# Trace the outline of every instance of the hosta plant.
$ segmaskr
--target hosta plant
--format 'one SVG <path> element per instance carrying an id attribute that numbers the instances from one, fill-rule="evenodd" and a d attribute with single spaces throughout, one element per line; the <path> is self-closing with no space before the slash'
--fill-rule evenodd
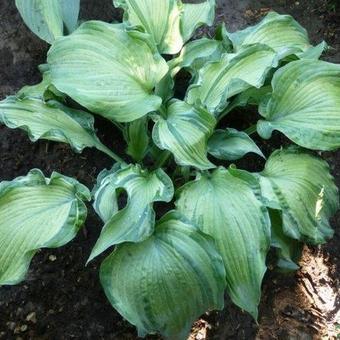
<path id="1" fill-rule="evenodd" d="M 301 243 L 322 244 L 333 236 L 328 220 L 338 209 L 338 191 L 326 163 L 315 151 L 335 150 L 340 147 L 340 65 L 318 60 L 327 46 L 325 42 L 312 46 L 305 30 L 290 16 L 270 12 L 256 25 L 230 34 L 224 24 L 217 28 L 214 35 L 193 40 L 195 30 L 201 25 L 213 25 L 215 6 L 214 0 L 194 4 L 173 0 L 115 0 L 113 5 L 123 10 L 123 22 L 109 23 L 98 21 L 78 22 L 79 0 L 16 0 L 17 7 L 28 27 L 41 38 L 51 44 L 46 63 L 40 67 L 43 80 L 37 85 L 27 86 L 0 102 L 0 122 L 8 127 L 24 129 L 32 141 L 43 139 L 68 143 L 76 153 L 93 146 L 112 158 L 112 168 L 101 171 L 92 192 L 74 179 L 55 172 L 47 178 L 40 170 L 34 169 L 24 176 L 0 183 L 0 285 L 12 285 L 24 280 L 30 261 L 38 249 L 59 247 L 72 240 L 85 222 L 88 202 L 92 200 L 94 208 L 104 226 L 88 261 L 105 252 L 107 256 L 100 267 L 100 280 L 106 295 L 115 309 L 138 329 L 138 334 L 159 333 L 169 339 L 185 339 L 194 321 L 206 311 L 223 308 L 225 290 L 234 303 L 257 319 L 263 277 L 266 271 L 266 259 L 271 246 L 276 250 L 277 266 L 283 270 L 295 270 Z M 95 115 L 101 116 L 121 130 L 127 153 L 121 156 L 100 141 L 94 128 Z M 257 134 L 256 141 L 269 138 L 277 130 L 293 143 L 266 155 L 250 136 Z M 237 167 L 233 163 L 249 153 L 264 165 L 261 172 L 252 172 Z M 241 131 L 232 126 L 231 112 L 252 116 L 249 120 L 258 122 Z M 185 95 L 180 97 L 176 82 L 185 74 L 191 76 Z M 163 202 L 168 211 L 162 218 L 156 218 L 155 202 Z"/>

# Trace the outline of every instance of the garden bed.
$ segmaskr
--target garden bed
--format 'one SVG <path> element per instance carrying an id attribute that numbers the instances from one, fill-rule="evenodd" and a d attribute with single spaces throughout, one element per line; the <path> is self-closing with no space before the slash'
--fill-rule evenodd
<path id="1" fill-rule="evenodd" d="M 101 226 L 99 218 L 89 208 L 89 217 L 83 230 L 70 245 L 54 250 L 42 250 L 35 257 L 26 279 L 22 284 L 11 287 L 2 287 L 0 291 L 0 339 L 137 339 L 135 329 L 115 312 L 105 297 L 98 279 L 98 268 L 103 256 L 83 267 L 99 234 Z M 340 213 L 333 220 L 333 226 L 336 231 L 335 237 L 323 247 L 305 247 L 301 263 L 301 270 L 289 277 L 268 271 L 264 281 L 259 324 L 228 301 L 224 312 L 214 312 L 204 316 L 194 326 L 192 339 L 254 339 L 257 335 L 259 339 L 317 338 L 331 338 L 336 336 L 336 318 L 339 313 L 340 297 L 337 293 L 339 289 L 340 245 Z M 47 176 L 54 170 L 76 178 L 87 186 L 92 187 L 99 172 L 104 168 L 110 168 L 112 164 L 110 159 L 94 150 L 87 149 L 81 154 L 74 154 L 67 145 L 42 141 L 32 144 L 23 132 L 0 127 L 0 180 L 8 180 L 27 173 L 31 168 L 40 168 Z M 325 40 L 334 48 L 325 58 L 340 64 L 340 8 L 334 8 L 336 1 L 284 1 L 270 0 L 255 1 L 218 0 L 217 22 L 224 21 L 230 30 L 236 30 L 256 22 L 270 10 L 293 15 L 309 32 L 313 44 Z M 16 10 L 13 0 L 3 0 L 0 5 L 0 100 L 9 94 L 13 94 L 25 84 L 33 84 L 39 81 L 38 65 L 44 62 L 48 46 L 37 38 L 26 28 Z M 121 13 L 113 8 L 111 0 L 100 1 L 82 0 L 81 19 L 101 19 L 107 21 L 120 18 Z M 121 155 L 124 149 L 120 132 L 99 119 L 97 125 L 99 137 Z M 340 185 L 340 151 L 333 153 L 322 153 L 323 157 L 329 161 L 338 186 Z M 256 157 L 247 156 L 238 165 L 247 164 L 249 170 L 260 170 L 262 165 Z M 230 121 L 237 120 L 237 127 L 242 127 L 243 121 L 235 114 L 228 117 Z M 276 133 L 271 145 L 280 145 L 281 137 Z M 267 156 L 271 150 L 265 143 L 263 149 Z"/>

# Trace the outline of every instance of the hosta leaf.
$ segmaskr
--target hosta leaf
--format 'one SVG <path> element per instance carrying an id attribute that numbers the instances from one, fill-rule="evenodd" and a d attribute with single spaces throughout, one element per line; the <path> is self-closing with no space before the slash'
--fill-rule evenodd
<path id="1" fill-rule="evenodd" d="M 299 267 L 297 263 L 301 256 L 303 245 L 302 243 L 289 237 L 284 234 L 282 223 L 282 216 L 278 210 L 270 210 L 271 226 L 271 234 L 272 238 L 271 245 L 276 248 L 276 252 L 278 260 L 276 265 L 281 271 L 288 272 L 297 270 Z"/>
<path id="2" fill-rule="evenodd" d="M 52 174 L 51 178 L 45 178 L 40 170 L 31 170 L 26 176 L 16 178 L 13 182 L 0 182 L 0 285 L 15 284 L 23 280 L 31 260 L 38 249 L 60 247 L 73 239 L 86 219 L 87 210 L 83 201 L 90 201 L 90 193 L 88 189 L 75 180 L 56 173 Z"/>
<path id="3" fill-rule="evenodd" d="M 166 100 L 171 98 L 174 93 L 175 77 L 181 69 L 184 69 L 191 73 L 192 77 L 193 78 L 197 76 L 198 72 L 206 63 L 220 60 L 222 54 L 226 53 L 230 49 L 226 47 L 222 37 L 217 39 L 213 39 L 203 38 L 191 41 L 184 45 L 178 57 L 172 59 L 168 61 L 169 69 L 167 76 L 162 79 L 157 88 L 157 93 L 160 93 L 160 96 Z"/>
<path id="4" fill-rule="evenodd" d="M 33 85 L 27 85 L 22 88 L 17 94 L 17 97 L 22 98 L 28 97 L 40 99 L 44 100 L 44 95 L 51 83 L 50 73 L 48 72 L 44 72 L 42 76 L 43 78 L 41 82 L 37 84 Z"/>
<path id="5" fill-rule="evenodd" d="M 171 70 L 169 69 L 167 73 L 156 86 L 155 89 L 155 94 L 161 98 L 163 102 L 164 104 L 174 96 L 174 88 L 175 84 L 173 76 Z"/>
<path id="6" fill-rule="evenodd" d="M 149 143 L 148 126 L 148 121 L 147 117 L 143 117 L 139 119 L 127 124 L 125 128 L 124 135 L 126 141 L 128 145 L 127 154 L 131 156 L 135 161 L 140 162 L 144 157 L 147 151 Z"/>
<path id="7" fill-rule="evenodd" d="M 65 93 L 88 109 L 109 119 L 121 122 L 130 122 L 146 115 L 147 113 L 158 109 L 162 102 L 161 98 L 153 94 L 153 88 L 163 77 L 167 73 L 168 67 L 165 61 L 148 41 L 149 35 L 136 31 L 128 31 L 123 24 L 112 24 L 96 21 L 91 21 L 83 24 L 70 36 L 59 39 L 53 45 L 48 54 L 48 60 L 51 70 L 52 82 L 61 92 Z"/>
<path id="8" fill-rule="evenodd" d="M 79 11 L 79 0 L 16 0 L 16 5 L 25 23 L 31 30 L 34 33 L 42 39 L 49 43 L 51 43 L 57 38 L 63 35 L 63 25 L 65 24 L 69 32 L 71 32 L 76 28 Z"/>
<path id="9" fill-rule="evenodd" d="M 257 197 L 259 190 L 257 182 L 250 174 L 234 169 L 227 170 L 220 168 L 210 174 L 205 174 L 181 188 L 179 199 L 176 204 L 178 210 L 185 216 L 200 227 L 203 232 L 212 236 L 215 240 L 217 248 L 222 256 L 226 270 L 227 290 L 233 302 L 250 313 L 256 320 L 257 316 L 257 307 L 260 300 L 262 279 L 266 270 L 265 259 L 270 243 L 270 224 L 267 211 Z"/>
<path id="10" fill-rule="evenodd" d="M 174 155 L 177 163 L 181 165 L 189 165 L 194 166 L 202 170 L 211 168 L 215 166 L 207 159 L 207 140 L 213 131 L 216 121 L 214 117 L 205 110 L 196 108 L 184 102 L 177 100 L 173 100 L 169 105 L 165 117 L 154 115 L 155 124 L 152 135 L 155 143 L 160 149 L 165 149 L 171 151 Z"/>
<path id="11" fill-rule="evenodd" d="M 215 39 L 221 41 L 224 47 L 224 48 L 228 53 L 232 53 L 233 52 L 233 48 L 232 43 L 228 36 L 227 36 L 228 34 L 225 23 L 223 22 L 216 27 L 215 32 Z"/>
<path id="12" fill-rule="evenodd" d="M 179 56 L 173 59 L 168 62 L 171 72 L 172 78 L 183 68 L 187 69 L 193 75 L 208 61 L 210 62 L 219 60 L 222 54 L 226 52 L 221 41 L 205 38 L 200 38 L 202 39 L 195 40 L 188 43 L 183 47 Z"/>
<path id="13" fill-rule="evenodd" d="M 166 101 L 172 98 L 174 94 L 174 89 L 175 83 L 174 79 L 175 77 L 181 69 L 186 69 L 193 77 L 197 75 L 198 70 L 204 66 L 207 61 L 211 62 L 219 60 L 222 54 L 226 52 L 223 46 L 223 42 L 216 40 L 205 38 L 192 41 L 184 45 L 178 57 L 171 59 L 168 63 L 169 69 L 168 73 L 161 81 L 156 88 L 156 93 Z"/>
<path id="14" fill-rule="evenodd" d="M 80 8 L 80 0 L 58 0 L 60 1 L 63 18 L 64 23 L 69 33 L 73 32 L 77 27 L 78 19 Z"/>
<path id="15" fill-rule="evenodd" d="M 114 308 L 125 318 L 137 327 L 139 336 L 144 336 L 148 333 L 158 332 L 168 339 L 186 339 L 192 324 L 200 315 L 208 310 L 223 308 L 223 293 L 225 285 L 225 274 L 221 257 L 217 252 L 211 239 L 200 232 L 186 221 L 181 220 L 179 216 L 172 212 L 163 217 L 156 227 L 155 234 L 145 241 L 137 244 L 122 244 L 103 262 L 100 272 L 101 282 L 107 296 Z"/>
<path id="16" fill-rule="evenodd" d="M 116 163 L 111 170 L 104 169 L 98 176 L 96 184 L 93 189 L 92 192 L 94 199 L 93 206 L 96 212 L 105 224 L 119 209 L 118 205 L 117 192 L 118 190 L 115 185 L 112 185 L 111 176 L 121 169 L 121 164 Z"/>
<path id="17" fill-rule="evenodd" d="M 266 85 L 268 86 L 263 86 L 260 88 L 250 88 L 236 96 L 234 100 L 231 102 L 226 111 L 229 112 L 236 107 L 243 107 L 249 105 L 253 105 L 258 106 L 262 102 L 268 98 L 270 97 L 272 90 L 271 85 Z"/>
<path id="18" fill-rule="evenodd" d="M 274 12 L 271 12 L 259 23 L 255 26 L 249 27 L 243 30 L 232 33 L 226 33 L 232 42 L 235 49 L 238 50 L 242 47 L 258 43 L 267 45 L 279 53 L 280 57 L 283 57 L 290 54 L 297 54 L 305 51 L 311 47 L 306 30 L 289 15 L 280 15 Z"/>
<path id="19" fill-rule="evenodd" d="M 0 122 L 11 128 L 21 128 L 27 132 L 31 141 L 35 142 L 39 139 L 44 139 L 61 142 L 68 143 L 75 151 L 80 152 L 86 147 L 94 147 L 101 151 L 111 155 L 111 151 L 99 141 L 95 134 L 93 116 L 85 112 L 72 109 L 65 106 L 55 101 L 51 101 L 47 103 L 39 99 L 26 97 L 22 99 L 12 96 L 0 102 Z"/>
<path id="20" fill-rule="evenodd" d="M 208 145 L 208 152 L 215 157 L 219 159 L 233 161 L 241 158 L 248 153 L 254 153 L 259 155 L 264 158 L 265 157 L 254 141 L 249 137 L 247 133 L 235 130 L 236 129 L 228 128 L 225 130 L 216 130 L 209 140 Z"/>
<path id="21" fill-rule="evenodd" d="M 179 52 L 186 41 L 189 40 L 196 28 L 204 24 L 212 25 L 214 18 L 215 1 L 211 0 L 198 4 L 183 4 L 178 0 L 114 0 L 114 6 L 124 8 L 124 20 L 130 24 L 143 27 L 152 37 L 160 52 L 164 54 L 175 54 Z"/>
<path id="22" fill-rule="evenodd" d="M 302 53 L 297 56 L 301 59 L 319 59 L 324 51 L 327 51 L 329 48 L 328 44 L 324 41 L 317 45 L 309 48 Z"/>
<path id="23" fill-rule="evenodd" d="M 187 3 L 183 4 L 183 12 L 181 20 L 181 29 L 184 41 L 188 41 L 192 36 L 197 28 L 201 26 L 206 24 L 206 25 L 210 26 L 214 23 L 215 15 L 215 7 L 216 5 L 215 0 L 207 0 L 200 3 L 194 4 L 196 3 Z"/>
<path id="24" fill-rule="evenodd" d="M 271 208 L 282 210 L 283 228 L 284 233 L 291 238 L 315 244 L 323 243 L 333 236 L 333 231 L 330 226 L 328 220 L 336 211 L 339 205 L 338 191 L 330 174 L 328 166 L 326 162 L 307 153 L 300 152 L 299 149 L 293 148 L 274 152 L 267 161 L 265 169 L 260 175 L 260 179 L 262 194 Z"/>
<path id="25" fill-rule="evenodd" d="M 63 35 L 63 24 L 62 13 L 59 1 L 51 0 L 16 0 L 16 5 L 24 21 L 29 28 L 34 33 L 42 39 L 49 43 L 51 43 L 57 38 Z"/>
<path id="26" fill-rule="evenodd" d="M 168 202 L 172 199 L 174 190 L 171 180 L 161 169 L 151 172 L 144 170 L 138 165 L 131 165 L 117 171 L 113 171 L 105 177 L 101 176 L 101 181 L 98 185 L 98 194 L 95 194 L 95 206 L 102 206 L 106 203 L 101 200 L 110 200 L 109 204 L 115 205 L 115 199 L 111 201 L 114 191 L 118 189 L 123 189 L 127 192 L 128 198 L 126 206 L 108 219 L 105 224 L 98 240 L 94 247 L 90 256 L 90 260 L 97 256 L 111 246 L 117 244 L 125 242 L 141 242 L 150 236 L 154 232 L 155 216 L 153 208 L 153 203 L 159 201 Z M 109 215 L 106 210 L 105 217 L 104 222 Z"/>
<path id="27" fill-rule="evenodd" d="M 270 138 L 274 129 L 283 133 L 297 144 L 310 149 L 323 150 L 333 150 L 340 147 L 340 65 L 333 64 L 321 61 L 302 60 L 290 63 L 275 73 L 272 83 L 273 91 L 271 99 L 260 106 L 260 113 L 266 120 L 259 120 L 257 128 L 258 132 L 262 138 Z"/>
<path id="28" fill-rule="evenodd" d="M 161 53 L 168 54 L 174 54 L 179 52 L 184 42 L 181 33 L 180 25 L 181 9 L 177 0 L 169 0 L 165 1 L 155 0 L 114 0 L 114 6 L 124 8 L 124 20 L 132 25 L 141 26 L 150 34 Z"/>
<path id="29" fill-rule="evenodd" d="M 199 76 L 196 82 L 189 87 L 186 99 L 189 104 L 201 103 L 206 106 L 211 113 L 217 113 L 222 111 L 226 106 L 229 98 L 251 87 L 261 87 L 264 83 L 267 74 L 271 68 L 276 67 L 278 62 L 275 51 L 266 46 L 257 44 L 247 48 L 241 51 L 237 54 L 225 54 L 219 62 L 209 63 L 199 71 Z"/>
<path id="30" fill-rule="evenodd" d="M 42 79 L 40 83 L 33 85 L 27 85 L 20 89 L 16 95 L 18 98 L 23 99 L 26 97 L 37 98 L 45 101 L 52 100 L 57 100 L 61 102 L 65 100 L 65 95 L 56 89 L 51 83 L 51 74 L 49 68 L 47 64 L 39 65 L 39 69 L 42 74 Z"/>

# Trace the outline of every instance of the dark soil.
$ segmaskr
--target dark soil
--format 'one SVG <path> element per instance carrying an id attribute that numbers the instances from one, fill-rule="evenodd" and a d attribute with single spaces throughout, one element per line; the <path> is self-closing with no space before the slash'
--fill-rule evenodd
<path id="1" fill-rule="evenodd" d="M 42 250 L 35 256 L 25 282 L 14 287 L 2 287 L 0 291 L 0 339 L 137 339 L 135 329 L 125 321 L 112 308 L 105 297 L 98 279 L 98 267 L 102 258 L 96 260 L 86 267 L 84 265 L 100 232 L 101 223 L 90 207 L 86 226 L 73 242 L 63 248 Z M 254 323 L 251 317 L 234 306 L 226 298 L 226 309 L 222 312 L 214 312 L 204 316 L 194 326 L 191 339 L 335 339 L 340 306 L 339 285 L 340 213 L 333 220 L 333 226 L 336 231 L 335 237 L 325 246 L 315 248 L 305 247 L 298 273 L 287 276 L 268 271 L 264 281 L 259 324 Z M 54 170 L 75 178 L 92 188 L 98 173 L 105 167 L 111 167 L 111 160 L 101 153 L 88 149 L 80 155 L 72 153 L 67 145 L 42 141 L 32 144 L 21 131 L 0 127 L 0 180 L 9 180 L 26 173 L 32 168 L 41 168 L 47 176 Z M 327 56 L 328 60 L 340 63 L 340 6 L 337 1 L 243 0 L 218 0 L 217 22 L 224 21 L 230 30 L 235 30 L 254 23 L 271 9 L 292 15 L 310 32 L 311 40 L 316 43 L 324 39 L 334 48 Z M 41 80 L 36 66 L 44 62 L 48 46 L 30 33 L 21 20 L 15 8 L 13 0 L 0 0 L 0 99 L 15 92 L 26 84 L 33 84 Z M 121 13 L 113 8 L 110 0 L 82 0 L 81 18 L 110 21 L 120 18 Z M 98 134 L 105 143 L 121 154 L 124 150 L 120 133 L 103 121 L 97 121 Z M 340 187 L 340 152 L 322 154 L 330 162 L 333 175 Z M 250 157 L 244 159 L 239 165 L 252 170 L 258 168 L 259 164 L 255 158 Z M 278 135 L 270 141 L 272 145 L 279 146 L 282 139 Z M 271 152 L 267 143 L 263 150 Z"/>

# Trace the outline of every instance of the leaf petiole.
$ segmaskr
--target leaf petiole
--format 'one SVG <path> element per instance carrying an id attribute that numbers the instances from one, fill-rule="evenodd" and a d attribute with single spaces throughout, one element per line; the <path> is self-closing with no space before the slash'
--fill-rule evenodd
<path id="1" fill-rule="evenodd" d="M 243 131 L 249 135 L 251 135 L 257 132 L 257 125 L 255 124 L 251 126 L 245 130 Z"/>
<path id="2" fill-rule="evenodd" d="M 170 157 L 171 156 L 171 152 L 167 150 L 164 150 L 160 155 L 156 161 L 155 162 L 154 169 L 157 169 L 162 167 L 167 161 Z"/>
<path id="3" fill-rule="evenodd" d="M 117 162 L 122 164 L 126 164 L 126 162 L 119 156 L 112 151 L 107 147 L 104 145 L 100 143 L 99 142 L 97 146 L 96 144 L 96 148 L 100 151 L 101 151 L 113 159 Z"/>

